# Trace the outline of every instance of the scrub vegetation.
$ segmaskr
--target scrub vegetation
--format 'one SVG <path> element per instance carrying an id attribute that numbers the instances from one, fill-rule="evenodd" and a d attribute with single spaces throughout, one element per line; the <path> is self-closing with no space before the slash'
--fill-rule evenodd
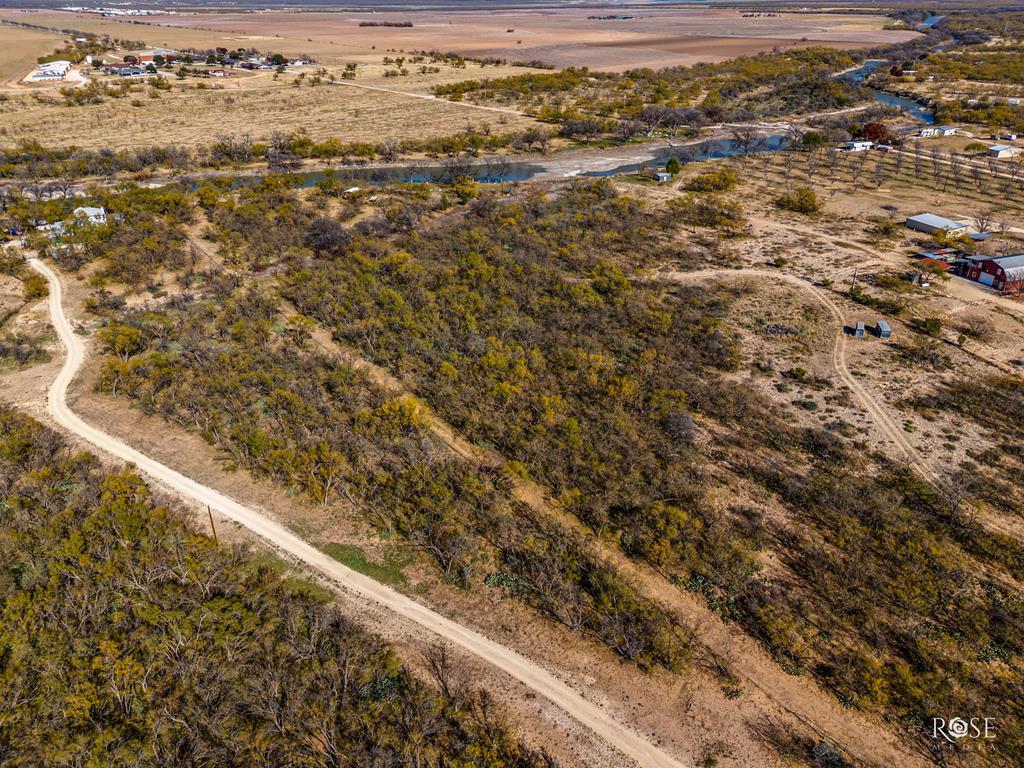
<path id="1" fill-rule="evenodd" d="M 846 107 L 860 98 L 858 89 L 845 81 L 832 79 L 831 74 L 854 64 L 849 54 L 831 49 L 812 48 L 732 59 L 724 62 L 656 70 L 638 69 L 619 74 L 571 68 L 554 73 L 528 74 L 496 79 L 471 80 L 435 86 L 435 94 L 452 99 L 515 104 L 542 119 L 562 122 L 588 116 L 596 116 L 634 122 L 647 130 L 658 128 L 699 127 L 713 122 L 753 120 L 773 116 Z"/>
<path id="2" fill-rule="evenodd" d="M 577 182 L 550 196 L 526 188 L 504 201 L 468 182 L 435 191 L 414 184 L 385 189 L 369 216 L 334 198 L 334 187 L 303 194 L 272 178 L 248 190 L 209 185 L 184 198 L 208 223 L 204 237 L 216 247 L 218 269 L 179 268 L 172 296 L 129 311 L 106 288 L 95 293 L 90 307 L 105 323 L 98 340 L 106 355 L 99 387 L 203 435 L 239 466 L 306 493 L 312 504 L 346 504 L 428 552 L 444 576 L 471 589 L 498 587 L 644 667 L 677 668 L 692 651 L 688 631 L 553 518 L 525 508 L 509 493 L 509 477 L 456 460 L 427 430 L 415 401 L 393 396 L 309 343 L 310 320 L 393 373 L 462 435 L 502 452 L 512 473 L 527 474 L 549 488 L 561 507 L 629 556 L 653 567 L 756 637 L 791 672 L 813 675 L 847 705 L 875 712 L 913 731 L 944 711 L 985 711 L 1005 723 L 993 748 L 1009 760 L 1020 755 L 1022 736 L 1015 718 L 1024 646 L 1024 606 L 1015 585 L 1024 575 L 1024 553 L 1016 540 L 984 530 L 969 512 L 975 497 L 928 485 L 905 467 L 822 428 L 802 427 L 785 410 L 735 378 L 741 359 L 729 314 L 746 289 L 721 285 L 675 286 L 646 277 L 648 266 L 721 263 L 715 239 L 698 234 L 692 249 L 678 231 L 679 212 L 706 199 L 728 201 L 732 217 L 743 213 L 728 192 L 690 192 L 665 206 L 624 196 L 608 181 Z M 56 254 L 59 263 L 113 279 L 113 248 L 86 246 L 87 264 Z M 116 222 L 106 235 L 75 233 L 85 244 L 129 237 Z M 156 203 L 141 192 L 122 191 L 141 210 Z M 713 499 L 725 487 L 736 500 L 724 507 Z M 768 554 L 781 565 L 769 573 L 761 566 Z M 688 225 L 713 235 L 717 222 Z M 784 515 L 766 515 L 766 499 Z"/>
<path id="3" fill-rule="evenodd" d="M 0 481 L 3 493 L 0 550 L 6 565 L 0 577 L 0 709 L 0 761 L 9 766 L 67 765 L 160 766 L 208 764 L 246 766 L 270 765 L 415 764 L 539 768 L 553 763 L 512 739 L 488 698 L 449 683 L 456 678 L 447 662 L 435 665 L 437 688 L 414 677 L 387 646 L 317 600 L 318 590 L 287 582 L 240 550 L 221 548 L 190 530 L 176 511 L 156 504 L 148 487 L 132 469 L 106 469 L 94 455 L 76 450 L 43 425 L 7 406 L 0 407 Z"/>

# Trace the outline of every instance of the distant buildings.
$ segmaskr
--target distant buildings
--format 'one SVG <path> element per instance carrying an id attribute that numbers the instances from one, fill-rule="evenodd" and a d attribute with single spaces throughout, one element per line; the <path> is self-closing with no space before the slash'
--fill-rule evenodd
<path id="1" fill-rule="evenodd" d="M 940 126 L 927 126 L 921 129 L 919 134 L 922 138 L 941 137 L 956 135 L 958 130 L 955 126 L 949 125 L 944 125 Z"/>
<path id="2" fill-rule="evenodd" d="M 154 63 L 157 58 L 167 62 L 174 61 L 177 57 L 177 51 L 170 49 L 157 48 L 153 49 L 141 51 L 135 56 L 140 64 Z"/>
<path id="3" fill-rule="evenodd" d="M 842 148 L 846 151 L 853 152 L 857 152 L 870 150 L 874 145 L 872 141 L 856 140 L 858 141 L 850 141 L 842 143 Z"/>
<path id="4" fill-rule="evenodd" d="M 107 223 L 107 213 L 103 207 L 96 207 L 82 206 L 74 209 L 72 217 L 64 221 L 59 221 L 48 224 L 44 224 L 37 227 L 39 231 L 47 233 L 52 239 L 57 240 L 71 229 L 81 224 L 87 223 L 101 225 Z"/>
<path id="5" fill-rule="evenodd" d="M 80 219 L 85 218 L 89 223 L 96 224 L 105 224 L 107 221 L 107 215 L 104 207 L 93 207 L 86 206 L 76 208 L 73 212 L 74 216 Z"/>
<path id="6" fill-rule="evenodd" d="M 948 235 L 957 235 L 964 234 L 967 229 L 967 223 L 955 221 L 930 213 L 922 213 L 906 219 L 905 224 L 910 229 L 930 235 L 940 231 L 944 232 Z"/>

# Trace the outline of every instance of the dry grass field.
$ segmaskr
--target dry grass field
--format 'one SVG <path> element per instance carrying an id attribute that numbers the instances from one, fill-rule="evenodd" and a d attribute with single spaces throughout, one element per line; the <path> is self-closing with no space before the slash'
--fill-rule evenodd
<path id="1" fill-rule="evenodd" d="M 903 39 L 915 33 L 881 31 L 883 17 L 830 14 L 795 14 L 749 18 L 730 10 L 643 9 L 628 19 L 590 19 L 586 10 L 564 10 L 381 13 L 311 12 L 210 13 L 132 20 L 50 10 L 1 10 L 0 19 L 100 34 L 167 48 L 251 47 L 292 56 L 307 54 L 340 78 L 342 64 L 357 63 L 357 79 L 343 85 L 293 86 L 294 75 L 234 73 L 230 78 L 202 83 L 174 81 L 174 90 L 157 94 L 140 82 L 128 97 L 77 107 L 65 106 L 55 86 L 41 86 L 35 94 L 10 95 L 0 106 L 0 143 L 43 136 L 45 145 L 125 148 L 166 144 L 209 145 L 218 132 L 248 133 L 259 140 L 276 131 L 305 130 L 312 139 L 336 137 L 344 141 L 380 141 L 387 138 L 429 138 L 487 125 L 496 133 L 524 128 L 533 122 L 519 115 L 425 98 L 436 84 L 481 77 L 501 77 L 529 70 L 506 65 L 485 67 L 470 61 L 464 69 L 441 63 L 438 72 L 419 72 L 419 65 L 406 62 L 407 76 L 386 77 L 382 58 L 417 50 L 456 51 L 468 56 L 582 65 L 605 69 L 694 63 L 796 45 L 856 46 Z M 37 57 L 60 43 L 57 35 L 0 26 L 0 34 L 11 38 L 0 55 L 0 74 L 11 79 L 23 75 Z M 413 28 L 359 26 L 360 21 L 402 21 L 412 19 Z"/>
<path id="2" fill-rule="evenodd" d="M 630 18 L 610 19 L 587 18 L 607 14 L 585 9 L 472 11 L 458 12 L 419 11 L 371 13 L 350 11 L 314 12 L 209 13 L 129 21 L 56 11 L 0 11 L 0 15 L 45 24 L 144 40 L 147 44 L 171 47 L 251 46 L 279 50 L 286 54 L 309 53 L 325 64 L 337 64 L 382 52 L 438 49 L 479 57 L 498 57 L 513 61 L 541 60 L 557 66 L 579 65 L 608 71 L 640 66 L 659 67 L 720 60 L 737 55 L 795 46 L 820 45 L 855 48 L 910 39 L 915 32 L 883 30 L 884 16 L 829 14 L 785 14 L 745 18 L 740 11 L 725 9 L 677 9 L 643 8 L 621 14 Z M 361 21 L 412 21 L 413 28 L 359 27 Z"/>
<path id="3" fill-rule="evenodd" d="M 533 124 L 532 119 L 443 101 L 339 85 L 291 86 L 291 75 L 275 82 L 269 73 L 246 79 L 244 87 L 206 90 L 177 87 L 152 99 L 148 87 L 140 83 L 137 92 L 126 98 L 109 98 L 100 104 L 67 107 L 58 97 L 49 98 L 50 104 L 38 97 L 18 96 L 0 104 L 0 144 L 9 144 L 18 139 L 45 137 L 46 146 L 133 148 L 157 145 L 208 146 L 218 133 L 247 133 L 260 140 L 279 130 L 289 132 L 301 127 L 315 141 L 334 136 L 344 141 L 378 142 L 388 138 L 429 138 L 454 134 L 468 127 L 488 126 L 497 133 L 521 129 Z"/>
<path id="4" fill-rule="evenodd" d="M 0 25 L 0 86 L 7 86 L 9 82 L 18 80 L 31 70 L 40 56 L 51 52 L 61 44 L 61 35 L 4 25 Z"/>

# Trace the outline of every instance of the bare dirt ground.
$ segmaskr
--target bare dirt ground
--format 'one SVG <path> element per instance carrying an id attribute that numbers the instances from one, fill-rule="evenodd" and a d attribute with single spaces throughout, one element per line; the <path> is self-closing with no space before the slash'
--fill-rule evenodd
<path id="1" fill-rule="evenodd" d="M 644 8 L 613 14 L 590 9 L 465 11 L 337 12 L 307 12 L 215 13 L 152 18 L 135 23 L 92 15 L 49 11 L 4 11 L 40 23 L 109 33 L 167 47 L 192 45 L 273 47 L 287 54 L 311 53 L 327 64 L 342 63 L 372 52 L 426 50 L 455 51 L 464 55 L 522 61 L 538 59 L 557 66 L 589 66 L 596 69 L 625 69 L 641 66 L 661 67 L 707 61 L 794 45 L 826 45 L 852 48 L 910 39 L 917 33 L 883 30 L 884 17 L 837 14 L 784 14 L 746 18 L 738 11 L 722 9 L 674 9 Z M 359 27 L 361 21 L 412 21 L 413 28 Z M 624 15 L 629 19 L 597 19 L 589 16 Z"/>
<path id="2" fill-rule="evenodd" d="M 819 177 L 809 182 L 826 201 L 824 213 L 811 217 L 781 212 L 773 202 L 787 187 L 784 168 L 776 163 L 765 178 L 761 159 L 737 172 L 748 181 L 740 194 L 751 224 L 749 235 L 729 245 L 737 268 L 769 269 L 762 279 L 780 283 L 795 276 L 811 284 L 839 310 L 831 319 L 833 334 L 861 319 L 870 328 L 881 317 L 893 327 L 892 339 L 843 337 L 845 367 L 852 379 L 832 380 L 824 389 L 813 382 L 822 372 L 809 364 L 807 381 L 780 380 L 778 375 L 750 380 L 767 396 L 792 406 L 814 399 L 817 407 L 811 411 L 792 407 L 793 418 L 818 423 L 838 421 L 847 424 L 866 444 L 916 465 L 926 477 L 939 482 L 993 440 L 971 421 L 948 414 L 923 413 L 909 405 L 916 400 L 928 400 L 942 382 L 1006 372 L 1024 372 L 1024 359 L 1019 340 L 1024 324 L 1024 301 L 1000 295 L 959 277 L 933 278 L 928 289 L 903 281 L 894 289 L 879 278 L 904 277 L 916 272 L 914 252 L 927 247 L 926 237 L 899 226 L 893 237 L 879 239 L 867 230 L 891 218 L 882 205 L 896 206 L 895 220 L 922 211 L 961 213 L 999 207 L 1008 222 L 1018 221 L 1016 202 L 1003 200 L 995 188 L 983 194 L 934 182 L 928 173 L 918 179 L 907 169 L 876 190 L 863 177 L 857 186 L 846 176 L 832 185 Z M 906 351 L 921 337 L 911 326 L 915 318 L 941 318 L 942 334 L 932 342 L 941 359 L 938 366 L 912 362 Z M 898 316 L 852 302 L 846 293 L 855 278 L 872 295 L 906 304 Z M 1024 541 L 1024 522 L 986 507 L 981 516 L 985 526 Z M 996 236 L 988 246 L 997 251 L 1020 251 L 1019 235 L 1011 232 Z M 985 323 L 989 331 L 981 339 L 964 336 L 964 322 L 970 317 Z M 789 188 L 809 183 L 799 172 L 791 172 Z M 780 360 L 775 370 L 786 370 Z"/>

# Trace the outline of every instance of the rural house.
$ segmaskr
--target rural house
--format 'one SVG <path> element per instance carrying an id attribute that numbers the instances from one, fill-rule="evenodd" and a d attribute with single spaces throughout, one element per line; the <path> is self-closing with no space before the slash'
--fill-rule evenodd
<path id="1" fill-rule="evenodd" d="M 165 61 L 174 61 L 177 57 L 177 51 L 171 49 L 155 48 L 155 49 L 140 51 L 136 57 L 139 63 L 143 64 L 155 62 L 158 57 Z"/>

